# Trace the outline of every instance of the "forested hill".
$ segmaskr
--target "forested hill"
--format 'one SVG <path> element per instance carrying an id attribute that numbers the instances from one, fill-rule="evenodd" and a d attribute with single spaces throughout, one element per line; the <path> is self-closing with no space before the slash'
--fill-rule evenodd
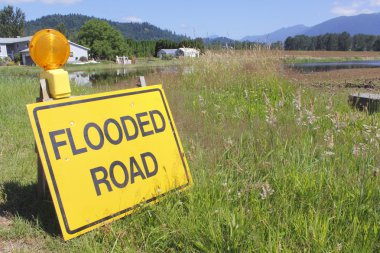
<path id="1" fill-rule="evenodd" d="M 53 15 L 48 15 L 32 21 L 28 21 L 26 24 L 26 31 L 27 35 L 33 35 L 37 31 L 41 29 L 50 28 L 55 28 L 60 27 L 66 30 L 66 34 L 70 39 L 75 41 L 77 34 L 80 29 L 88 20 L 98 18 L 78 14 L 74 14 L 64 15 L 57 14 Z M 184 36 L 176 34 L 168 30 L 164 30 L 145 22 L 143 23 L 125 23 L 117 22 L 106 20 L 110 25 L 117 29 L 121 31 L 126 38 L 130 38 L 136 40 L 151 40 L 166 39 L 178 42 L 188 38 Z"/>

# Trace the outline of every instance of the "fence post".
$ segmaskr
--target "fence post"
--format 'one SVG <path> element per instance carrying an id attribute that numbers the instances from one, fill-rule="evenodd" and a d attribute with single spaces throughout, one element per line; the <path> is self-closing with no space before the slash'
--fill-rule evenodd
<path id="1" fill-rule="evenodd" d="M 137 85 L 139 87 L 143 87 L 148 86 L 146 84 L 145 77 L 143 76 L 139 76 L 138 82 Z"/>

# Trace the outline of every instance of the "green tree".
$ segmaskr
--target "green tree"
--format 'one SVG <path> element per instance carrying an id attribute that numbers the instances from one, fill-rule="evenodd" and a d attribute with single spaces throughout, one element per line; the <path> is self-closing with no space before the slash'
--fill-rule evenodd
<path id="1" fill-rule="evenodd" d="M 353 41 L 353 45 L 352 47 L 354 51 L 365 51 L 367 50 L 366 45 L 366 35 L 362 34 L 356 34 L 358 35 L 354 35 L 352 39 Z"/>
<path id="2" fill-rule="evenodd" d="M 78 42 L 83 45 L 90 48 L 90 53 L 91 57 L 98 59 L 107 60 L 111 60 L 115 59 L 115 56 L 119 55 L 119 56 L 127 54 L 128 50 L 126 42 L 122 34 L 117 30 L 109 25 L 106 21 L 93 19 L 85 23 L 79 32 L 78 37 Z"/>
<path id="3" fill-rule="evenodd" d="M 338 35 L 338 50 L 343 51 L 349 51 L 351 48 L 352 41 L 351 40 L 350 34 L 346 32 L 344 32 Z"/>
<path id="4" fill-rule="evenodd" d="M 25 21 L 25 14 L 20 10 L 22 9 L 16 8 L 14 10 L 13 6 L 8 5 L 3 8 L 0 12 L 0 37 L 13 37 L 22 36 L 24 35 Z"/>
<path id="5" fill-rule="evenodd" d="M 287 50 L 295 50 L 296 48 L 295 49 L 294 38 L 292 37 L 287 37 L 284 43 L 284 49 Z"/>
<path id="6" fill-rule="evenodd" d="M 380 37 L 378 36 L 374 43 L 373 48 L 374 51 L 380 51 Z"/>
<path id="7" fill-rule="evenodd" d="M 155 50 L 155 55 L 157 55 L 157 52 L 162 49 L 177 49 L 178 47 L 178 43 L 175 42 L 170 40 L 163 39 L 156 41 Z"/>
<path id="8" fill-rule="evenodd" d="M 60 22 L 55 28 L 56 30 L 60 32 L 67 37 L 68 37 L 69 34 L 67 29 L 64 23 L 62 22 Z"/>
<path id="9" fill-rule="evenodd" d="M 337 34 L 333 34 L 327 33 L 329 34 L 325 34 L 326 40 L 325 39 L 326 43 L 326 47 L 327 51 L 334 51 L 338 50 L 338 36 Z"/>

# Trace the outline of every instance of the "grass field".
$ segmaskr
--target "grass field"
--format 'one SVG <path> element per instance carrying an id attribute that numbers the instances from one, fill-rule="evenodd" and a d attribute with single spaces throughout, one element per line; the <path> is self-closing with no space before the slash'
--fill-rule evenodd
<path id="1" fill-rule="evenodd" d="M 193 176 L 194 186 L 185 192 L 171 195 L 157 204 L 142 208 L 132 215 L 67 242 L 62 240 L 52 203 L 36 199 L 36 159 L 33 136 L 26 112 L 26 104 L 34 102 L 38 92 L 38 78 L 33 76 L 36 71 L 25 68 L 0 68 L 0 252 L 380 252 L 380 127 L 378 114 L 369 115 L 351 109 L 347 103 L 347 96 L 352 90 L 328 86 L 317 87 L 300 82 L 284 72 L 282 65 L 283 56 L 277 52 L 256 50 L 237 53 L 229 52 L 209 53 L 197 60 L 184 62 L 189 69 L 185 74 L 154 75 L 147 79 L 148 83 L 163 83 Z M 83 87 L 72 85 L 74 95 L 95 93 L 115 89 L 115 86 Z M 23 75 L 30 70 L 31 75 Z"/>

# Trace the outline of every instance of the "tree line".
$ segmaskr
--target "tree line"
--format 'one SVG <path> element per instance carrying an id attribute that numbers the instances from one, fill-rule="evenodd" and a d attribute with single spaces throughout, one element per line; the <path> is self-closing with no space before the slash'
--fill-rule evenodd
<path id="1" fill-rule="evenodd" d="M 341 33 L 329 33 L 322 35 L 314 36 L 298 35 L 293 37 L 289 37 L 285 40 L 284 45 L 284 50 L 301 50 L 312 51 L 317 50 L 324 51 L 322 50 L 331 51 L 380 51 L 380 36 L 360 34 L 357 34 L 352 36 L 346 32 Z"/>
<path id="2" fill-rule="evenodd" d="M 175 49 L 181 47 L 189 47 L 196 48 L 202 52 L 205 50 L 202 38 L 182 40 L 178 43 L 174 41 L 161 39 L 162 40 L 150 40 L 138 41 L 131 39 L 126 39 L 119 30 L 112 27 L 108 22 L 97 19 L 93 19 L 88 21 L 83 25 L 78 34 L 78 43 L 89 48 L 90 48 L 90 56 L 97 59 L 106 60 L 113 60 L 117 56 L 142 57 L 151 57 L 156 56 L 158 51 L 161 49 Z"/>

